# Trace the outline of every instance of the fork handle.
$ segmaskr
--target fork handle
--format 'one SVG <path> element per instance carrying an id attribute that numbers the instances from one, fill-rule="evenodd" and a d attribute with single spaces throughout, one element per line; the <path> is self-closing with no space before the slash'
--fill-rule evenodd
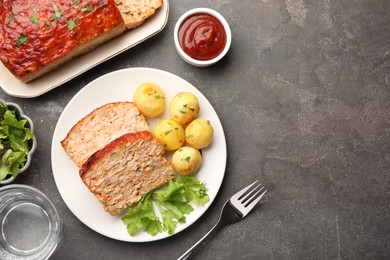
<path id="1" fill-rule="evenodd" d="M 184 260 L 189 258 L 205 241 L 210 237 L 220 230 L 224 225 L 222 221 L 218 221 L 209 232 L 205 234 L 202 238 L 189 249 L 181 256 L 176 260 Z"/>

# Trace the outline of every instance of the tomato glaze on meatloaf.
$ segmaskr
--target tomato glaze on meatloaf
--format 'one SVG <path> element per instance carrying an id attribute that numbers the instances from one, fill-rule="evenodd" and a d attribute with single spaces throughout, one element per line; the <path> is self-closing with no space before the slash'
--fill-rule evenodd
<path id="1" fill-rule="evenodd" d="M 0 59 L 7 68 L 18 78 L 25 83 L 44 74 L 71 59 L 87 52 L 101 44 L 122 33 L 125 29 L 123 18 L 115 4 L 114 0 L 92 0 L 88 1 L 80 0 L 3 0 L 0 6 Z"/>

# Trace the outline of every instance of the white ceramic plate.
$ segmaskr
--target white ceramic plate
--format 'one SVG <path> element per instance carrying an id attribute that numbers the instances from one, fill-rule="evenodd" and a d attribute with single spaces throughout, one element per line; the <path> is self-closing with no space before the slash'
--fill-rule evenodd
<path id="1" fill-rule="evenodd" d="M 119 240 L 133 242 L 143 242 L 157 240 L 168 237 L 168 233 L 160 233 L 153 237 L 143 231 L 133 237 L 128 234 L 126 228 L 119 216 L 114 217 L 105 212 L 101 204 L 88 189 L 84 184 L 78 174 L 78 168 L 75 164 L 67 155 L 60 143 L 66 136 L 69 130 L 82 118 L 88 114 L 94 109 L 109 102 L 122 101 L 132 101 L 132 97 L 135 90 L 141 83 L 150 82 L 157 84 L 164 90 L 168 103 L 178 92 L 187 91 L 191 92 L 197 96 L 200 104 L 200 112 L 199 117 L 209 119 L 214 129 L 214 137 L 210 146 L 202 150 L 203 162 L 197 177 L 209 190 L 210 202 L 202 206 L 193 205 L 195 210 L 186 217 L 186 223 L 177 225 L 176 233 L 180 232 L 195 222 L 208 208 L 218 193 L 224 177 L 227 156 L 225 135 L 220 121 L 213 107 L 201 92 L 192 85 L 183 79 L 170 73 L 156 69 L 144 68 L 130 68 L 109 73 L 91 82 L 75 95 L 65 108 L 56 126 L 54 133 L 51 153 L 53 174 L 59 192 L 66 204 L 76 217 L 86 225 L 97 232 L 108 237 Z M 160 118 L 148 121 L 152 128 L 163 118 L 168 118 L 167 105 L 165 112 Z"/>
<path id="2" fill-rule="evenodd" d="M 32 98 L 43 94 L 59 86 L 81 74 L 94 67 L 133 47 L 163 30 L 167 22 L 169 11 L 169 5 L 168 0 L 164 0 L 161 8 L 141 26 L 135 29 L 127 31 L 122 35 L 105 43 L 99 47 L 86 54 L 81 56 L 74 60 L 40 78 L 28 83 L 23 83 L 11 74 L 4 66 L 0 61 L 0 86 L 8 95 L 25 98 Z"/>

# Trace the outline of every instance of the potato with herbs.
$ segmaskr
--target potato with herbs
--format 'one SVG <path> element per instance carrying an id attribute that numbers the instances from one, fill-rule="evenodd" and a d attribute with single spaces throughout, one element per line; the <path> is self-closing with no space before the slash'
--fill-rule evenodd
<path id="1" fill-rule="evenodd" d="M 160 115 L 164 111 L 166 103 L 166 99 L 165 94 L 159 86 L 155 84 L 151 83 L 142 83 L 136 90 L 134 94 L 134 102 L 137 107 L 144 116 L 149 117 L 156 117 Z"/>
<path id="2" fill-rule="evenodd" d="M 198 118 L 194 120 L 189 124 L 188 125 L 185 130 L 185 135 L 187 143 L 191 146 L 197 149 L 202 149 L 208 146 L 211 142 L 213 137 L 213 133 L 214 131 L 212 126 L 209 120 L 207 120 L 200 118 Z"/>
<path id="3" fill-rule="evenodd" d="M 201 153 L 196 149 L 192 147 L 186 146 L 184 146 L 173 153 L 172 158 L 172 166 L 176 172 L 177 172 L 182 175 L 189 176 L 195 174 L 201 165 L 202 159 Z"/>
<path id="4" fill-rule="evenodd" d="M 158 123 L 154 130 L 154 134 L 157 139 L 159 139 L 163 146 L 166 151 L 170 151 L 178 149 L 184 144 L 185 140 L 184 130 L 182 126 L 178 123 L 175 121 L 171 119 L 164 119 Z"/>
<path id="5" fill-rule="evenodd" d="M 189 92 L 181 92 L 174 96 L 169 105 L 169 113 L 173 119 L 177 122 L 182 125 L 185 125 L 195 119 L 198 115 L 200 109 L 199 104 L 197 97 L 193 94 Z"/>

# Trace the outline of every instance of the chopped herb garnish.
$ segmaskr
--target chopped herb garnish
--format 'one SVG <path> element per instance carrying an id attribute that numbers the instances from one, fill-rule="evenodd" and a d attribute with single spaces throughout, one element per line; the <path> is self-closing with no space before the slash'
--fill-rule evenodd
<path id="1" fill-rule="evenodd" d="M 78 0 L 73 0 L 73 8 L 78 9 L 81 7 L 78 5 Z"/>
<path id="2" fill-rule="evenodd" d="M 38 25 L 38 20 L 36 16 L 36 15 L 32 16 L 31 15 L 30 20 L 31 22 Z"/>
<path id="3" fill-rule="evenodd" d="M 186 114 L 186 112 L 182 110 L 178 110 L 180 113 L 185 114 Z"/>
<path id="4" fill-rule="evenodd" d="M 156 99 L 164 99 L 164 97 L 158 94 L 157 90 L 154 89 L 153 93 L 149 93 L 146 95 L 151 96 L 152 96 Z"/>
<path id="5" fill-rule="evenodd" d="M 173 131 L 171 130 L 167 131 L 163 134 L 167 135 L 171 132 Z"/>
<path id="6" fill-rule="evenodd" d="M 184 160 L 188 162 L 190 161 L 191 157 L 189 156 L 187 156 Z"/>
<path id="7" fill-rule="evenodd" d="M 37 11 L 38 13 L 39 11 L 39 9 L 35 8 L 32 10 L 34 11 L 34 15 L 29 17 L 30 21 L 33 23 L 38 25 Z"/>
<path id="8" fill-rule="evenodd" d="M 47 26 L 51 27 L 52 26 L 51 22 L 47 20 L 45 23 Z"/>
<path id="9" fill-rule="evenodd" d="M 25 34 L 21 33 L 18 38 L 17 43 L 17 45 L 18 47 L 25 43 L 28 39 L 28 36 Z"/>
<path id="10" fill-rule="evenodd" d="M 81 9 L 82 12 L 90 12 L 93 10 L 87 5 L 86 7 L 82 8 Z"/>
<path id="11" fill-rule="evenodd" d="M 185 104 L 182 106 L 192 111 L 193 113 L 195 110 L 195 108 L 188 107 L 188 104 Z"/>
<path id="12" fill-rule="evenodd" d="M 7 21 L 6 20 L 6 24 L 9 24 L 13 19 L 15 15 L 12 11 Z"/>
<path id="13" fill-rule="evenodd" d="M 57 21 L 61 18 L 62 14 L 59 10 L 57 6 L 55 6 L 57 5 L 53 3 L 54 14 L 53 15 L 54 20 Z"/>
<path id="14" fill-rule="evenodd" d="M 70 21 L 66 20 L 66 23 L 69 29 L 69 30 L 73 30 L 75 27 L 75 23 L 73 21 L 69 20 Z"/>

